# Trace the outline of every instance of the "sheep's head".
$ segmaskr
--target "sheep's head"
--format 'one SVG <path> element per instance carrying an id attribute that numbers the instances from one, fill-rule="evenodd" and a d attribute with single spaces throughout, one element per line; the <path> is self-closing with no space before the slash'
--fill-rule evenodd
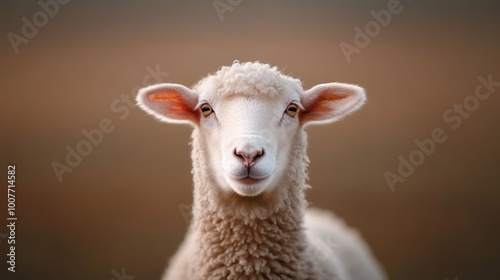
<path id="1" fill-rule="evenodd" d="M 357 86 L 339 83 L 320 84 L 306 91 L 302 89 L 300 81 L 280 73 L 277 69 L 265 64 L 255 63 L 236 63 L 229 67 L 224 67 L 216 73 L 205 78 L 192 89 L 176 84 L 158 84 L 141 89 L 137 97 L 138 105 L 148 113 L 165 122 L 172 123 L 185 123 L 193 125 L 206 144 L 209 163 L 215 180 L 224 191 L 235 192 L 242 196 L 256 196 L 265 191 L 271 190 L 278 184 L 291 160 L 290 156 L 293 141 L 302 128 L 310 124 L 319 124 L 332 122 L 359 108 L 365 100 L 364 90 Z"/>

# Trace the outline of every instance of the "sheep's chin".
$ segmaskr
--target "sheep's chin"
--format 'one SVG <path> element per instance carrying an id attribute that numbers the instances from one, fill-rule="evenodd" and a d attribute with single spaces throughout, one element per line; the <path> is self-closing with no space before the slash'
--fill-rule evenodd
<path id="1" fill-rule="evenodd" d="M 270 178 L 268 177 L 264 179 L 253 179 L 249 178 L 243 179 L 231 179 L 229 184 L 232 190 L 237 194 L 241 196 L 248 197 L 254 197 L 259 195 L 268 188 Z"/>

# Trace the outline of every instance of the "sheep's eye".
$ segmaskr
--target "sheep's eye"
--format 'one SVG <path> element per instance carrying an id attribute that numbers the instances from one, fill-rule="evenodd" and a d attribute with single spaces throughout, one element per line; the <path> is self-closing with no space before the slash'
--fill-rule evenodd
<path id="1" fill-rule="evenodd" d="M 206 117 L 213 113 L 213 109 L 212 108 L 209 104 L 205 103 L 206 104 L 201 105 L 200 108 L 201 113 Z"/>
<path id="2" fill-rule="evenodd" d="M 298 113 L 299 109 L 297 105 L 292 103 L 293 104 L 289 104 L 285 112 L 289 115 L 293 117 Z"/>

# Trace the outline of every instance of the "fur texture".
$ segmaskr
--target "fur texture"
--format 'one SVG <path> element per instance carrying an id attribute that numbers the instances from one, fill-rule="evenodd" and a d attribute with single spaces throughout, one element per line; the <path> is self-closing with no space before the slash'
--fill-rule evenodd
<path id="1" fill-rule="evenodd" d="M 240 63 L 236 61 L 230 66 L 223 66 L 214 75 L 209 75 L 200 81 L 194 88 L 195 91 L 202 91 L 205 85 L 210 85 L 219 97 L 231 95 L 250 96 L 260 95 L 259 96 L 265 95 L 270 97 L 274 97 L 284 93 L 284 89 L 291 86 L 301 90 L 302 86 L 300 80 L 291 77 L 283 74 L 276 67 L 272 67 L 268 64 L 254 63 Z"/>
<path id="2" fill-rule="evenodd" d="M 385 276 L 359 235 L 330 213 L 308 208 L 304 193 L 307 188 L 307 136 L 303 129 L 306 124 L 332 122 L 360 107 L 365 99 L 364 91 L 356 86 L 337 83 L 323 84 L 304 92 L 299 80 L 286 76 L 267 64 L 235 62 L 232 66 L 221 68 L 218 72 L 203 79 L 191 90 L 179 85 L 166 84 L 149 87 L 140 91 L 137 99 L 140 106 L 148 112 L 163 121 L 176 123 L 186 121 L 194 126 L 192 137 L 192 152 L 194 191 L 193 218 L 186 238 L 176 254 L 171 260 L 164 280 L 241 279 L 377 280 L 384 280 Z M 235 171 L 249 172 L 245 183 L 231 179 Z M 257 157 L 249 159 L 240 155 L 238 151 L 248 152 L 257 149 L 262 153 Z M 205 116 L 200 108 L 211 104 L 210 110 Z M 256 169 L 255 174 L 271 174 L 266 177 L 251 179 Z M 288 113 L 289 104 L 297 107 Z M 228 141 L 234 138 L 239 141 Z"/>

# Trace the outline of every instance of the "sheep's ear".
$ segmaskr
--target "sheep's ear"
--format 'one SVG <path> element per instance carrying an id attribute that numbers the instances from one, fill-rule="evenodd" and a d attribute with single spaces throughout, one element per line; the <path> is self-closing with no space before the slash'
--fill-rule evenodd
<path id="1" fill-rule="evenodd" d="M 136 98 L 137 105 L 149 114 L 150 114 L 162 121 L 170 123 L 183 123 L 196 124 L 199 120 L 199 112 L 195 110 L 198 100 L 198 95 L 187 87 L 177 84 L 168 84 L 164 83 L 150 86 L 140 89 Z"/>
<path id="2" fill-rule="evenodd" d="M 314 87 L 304 92 L 301 98 L 301 103 L 305 110 L 300 115 L 301 122 L 305 125 L 312 124 L 324 124 L 333 122 L 360 108 L 366 100 L 366 96 L 363 88 L 353 85 L 341 83 L 328 83 L 314 86 Z"/>

